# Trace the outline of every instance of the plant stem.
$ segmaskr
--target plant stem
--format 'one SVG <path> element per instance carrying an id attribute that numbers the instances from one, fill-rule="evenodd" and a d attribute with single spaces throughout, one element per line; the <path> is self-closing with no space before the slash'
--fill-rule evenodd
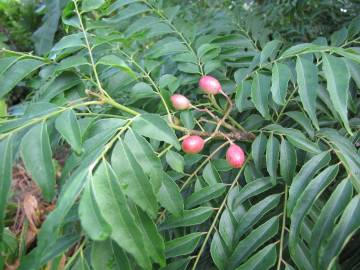
<path id="1" fill-rule="evenodd" d="M 221 94 L 225 97 L 228 103 L 228 107 L 223 116 L 222 119 L 219 120 L 215 130 L 214 133 L 216 133 L 219 129 L 220 127 L 225 121 L 230 114 L 233 106 L 233 104 L 231 100 L 227 94 L 221 90 Z"/>
<path id="2" fill-rule="evenodd" d="M 144 3 L 149 7 L 160 17 L 164 20 L 175 33 L 179 36 L 191 53 L 195 56 L 197 60 L 197 64 L 199 67 L 201 75 L 202 75 L 206 74 L 204 73 L 200 58 L 197 55 L 192 47 L 190 43 L 185 37 L 182 32 L 179 31 L 176 27 L 162 12 L 151 5 L 147 0 L 143 0 Z"/>
<path id="3" fill-rule="evenodd" d="M 92 171 L 96 166 L 98 162 L 102 159 L 104 159 L 106 153 L 110 150 L 113 145 L 119 138 L 130 126 L 131 125 L 134 118 L 132 118 L 128 120 L 127 124 L 119 128 L 118 129 L 118 133 L 103 147 L 103 151 L 100 154 L 89 167 L 89 173 L 93 172 Z"/>
<path id="4" fill-rule="evenodd" d="M 43 61 L 47 63 L 54 63 L 54 61 L 48 59 L 43 57 L 33 55 L 30 51 L 30 53 L 26 53 L 14 51 L 3 48 L 2 47 L 1 52 L 12 54 L 15 55 L 19 55 L 21 57 L 26 57 L 38 60 Z"/>
<path id="5" fill-rule="evenodd" d="M 87 239 L 84 239 L 81 244 L 76 251 L 71 257 L 69 260 L 66 264 L 63 270 L 68 270 L 71 265 L 77 257 L 78 254 L 80 253 L 84 246 L 87 241 L 85 240 Z"/>
<path id="6" fill-rule="evenodd" d="M 183 184 L 180 189 L 180 192 L 183 191 L 186 186 L 190 183 L 193 178 L 213 157 L 217 152 L 228 144 L 230 143 L 227 141 L 226 141 L 212 152 L 197 168 L 187 179 Z M 157 218 L 157 223 L 159 223 L 164 216 L 166 212 L 166 209 L 164 209 L 159 215 L 158 220 Z"/>
<path id="7" fill-rule="evenodd" d="M 224 147 L 230 143 L 227 141 L 226 141 L 217 148 L 201 163 L 193 173 L 189 176 L 180 189 L 180 191 L 183 191 L 186 186 L 190 183 L 192 179 L 207 163 L 214 157 L 216 153 Z"/>
<path id="8" fill-rule="evenodd" d="M 110 97 L 108 97 L 104 99 L 105 103 L 107 103 L 120 110 L 130 114 L 134 116 L 137 116 L 141 114 L 132 109 L 117 102 Z"/>
<path id="9" fill-rule="evenodd" d="M 173 148 L 173 145 L 168 145 L 167 147 L 163 149 L 160 153 L 158 153 L 157 157 L 160 158 L 170 150 Z M 182 141 L 186 136 L 186 135 L 180 138 L 179 137 L 179 141 Z"/>
<path id="10" fill-rule="evenodd" d="M 278 122 L 282 116 L 287 106 L 296 92 L 297 91 L 297 87 L 295 88 L 294 89 L 289 96 L 289 97 L 282 108 L 277 117 L 275 121 L 277 124 Z"/>
<path id="11" fill-rule="evenodd" d="M 203 137 L 208 137 L 221 139 L 225 139 L 230 138 L 231 140 L 240 141 L 251 141 L 256 137 L 253 133 L 234 130 L 234 131 L 228 133 L 220 132 L 220 131 L 209 133 L 211 132 L 205 132 L 197 130 L 191 130 L 184 127 L 173 124 L 169 125 L 174 129 L 190 135 L 195 135 Z"/>
<path id="12" fill-rule="evenodd" d="M 164 98 L 161 93 L 160 89 L 148 73 L 143 69 L 141 65 L 140 65 L 135 61 L 134 61 L 132 57 L 128 56 L 125 52 L 122 52 L 129 60 L 132 63 L 137 67 L 150 83 L 155 89 L 161 100 L 166 110 L 168 117 L 169 122 L 172 123 L 173 121 L 171 115 L 170 110 Z"/>
<path id="13" fill-rule="evenodd" d="M 98 101 L 88 101 L 90 102 L 86 102 L 73 105 L 68 107 L 62 108 L 60 110 L 52 112 L 41 117 L 32 119 L 26 123 L 21 126 L 10 131 L 6 133 L 1 134 L 0 136 L 0 140 L 18 131 L 23 129 L 40 122 L 44 121 L 65 111 L 73 108 L 85 106 L 90 105 L 102 104 L 102 102 Z"/>
<path id="14" fill-rule="evenodd" d="M 284 237 L 285 233 L 286 221 L 286 214 L 287 202 L 288 196 L 287 185 L 285 185 L 285 196 L 283 210 L 282 224 L 280 241 L 279 254 L 279 256 L 276 270 L 280 270 L 281 266 L 282 257 L 283 247 Z"/>
<path id="15" fill-rule="evenodd" d="M 102 94 L 103 95 L 107 97 L 110 97 L 107 93 L 103 88 L 100 81 L 96 68 L 95 62 L 93 56 L 91 47 L 88 39 L 86 30 L 83 24 L 81 15 L 78 8 L 77 1 L 75 0 L 73 0 L 75 11 L 79 20 L 81 30 L 83 33 L 86 45 L 89 55 L 93 71 L 97 85 L 99 90 Z"/>
<path id="16" fill-rule="evenodd" d="M 201 247 L 193 265 L 192 270 L 195 270 L 198 263 L 202 254 L 204 251 L 207 243 L 213 230 L 214 230 L 216 223 L 220 216 L 222 212 L 222 211 L 226 205 L 226 201 L 229 193 L 235 185 L 237 182 L 245 166 L 247 161 L 246 161 L 243 167 L 242 167 L 232 183 L 229 189 L 220 206 L 213 221 Z"/>

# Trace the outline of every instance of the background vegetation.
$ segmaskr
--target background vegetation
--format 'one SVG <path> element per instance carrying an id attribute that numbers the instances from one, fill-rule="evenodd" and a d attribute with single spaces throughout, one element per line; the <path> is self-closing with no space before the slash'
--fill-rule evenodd
<path id="1" fill-rule="evenodd" d="M 359 269 L 360 183 L 360 30 L 360 1 L 302 1 L 298 0 L 260 1 L 91 0 L 5 1 L 0 2 L 0 232 L 0 268 L 13 269 L 304 269 Z M 232 169 L 224 159 L 231 139 L 245 150 L 247 159 L 242 169 Z M 204 151 L 195 155 L 185 155 L 180 146 L 186 134 L 196 134 L 208 138 Z M 220 81 L 228 97 L 206 95 L 198 88 L 198 80 L 208 73 Z M 180 112 L 171 107 L 170 96 L 179 92 L 190 99 L 194 107 Z"/>

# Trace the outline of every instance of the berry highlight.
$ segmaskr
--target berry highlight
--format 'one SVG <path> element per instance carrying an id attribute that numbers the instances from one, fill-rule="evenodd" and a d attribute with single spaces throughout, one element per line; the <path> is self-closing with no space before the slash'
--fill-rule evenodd
<path id="1" fill-rule="evenodd" d="M 226 153 L 226 159 L 229 165 L 233 168 L 241 168 L 245 161 L 245 155 L 243 150 L 242 149 L 242 148 L 235 144 L 232 144 L 228 149 Z"/>
<path id="2" fill-rule="evenodd" d="M 177 110 L 185 110 L 190 108 L 191 106 L 191 104 L 189 100 L 184 96 L 180 94 L 176 94 L 172 96 L 171 95 L 170 99 L 174 108 Z"/>
<path id="3" fill-rule="evenodd" d="M 188 136 L 183 140 L 182 144 L 182 148 L 185 153 L 192 154 L 196 154 L 202 151 L 204 147 L 205 143 L 205 141 L 200 137 L 196 135 L 190 135 L 192 136 Z"/>
<path id="4" fill-rule="evenodd" d="M 221 84 L 219 82 L 216 78 L 207 75 L 202 77 L 201 78 L 199 82 L 199 87 L 206 93 L 211 94 L 215 94 L 213 95 L 220 93 L 222 90 Z"/>

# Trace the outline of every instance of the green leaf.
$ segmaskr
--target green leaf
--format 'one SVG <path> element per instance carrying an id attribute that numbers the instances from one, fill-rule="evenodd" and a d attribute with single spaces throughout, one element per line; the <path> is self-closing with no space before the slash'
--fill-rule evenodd
<path id="1" fill-rule="evenodd" d="M 266 144 L 267 146 L 267 140 L 266 136 L 262 133 L 256 137 L 252 144 L 252 149 L 251 154 L 254 161 L 255 167 L 259 170 L 260 170 L 264 167 Z"/>
<path id="2" fill-rule="evenodd" d="M 107 11 L 107 15 L 108 15 L 125 6 L 132 3 L 139 2 L 141 1 L 139 0 L 122 0 L 120 1 L 116 1 L 109 6 Z"/>
<path id="3" fill-rule="evenodd" d="M 295 268 L 294 268 L 290 265 L 286 263 L 285 264 L 285 270 L 295 270 Z"/>
<path id="4" fill-rule="evenodd" d="M 176 149 L 180 150 L 180 145 L 178 140 L 174 132 L 168 125 L 164 120 L 157 115 L 153 114 L 144 114 L 138 117 L 133 120 L 133 124 L 132 126 L 135 131 L 139 134 L 147 137 L 161 141 L 164 141 L 168 143 L 173 145 Z"/>
<path id="5" fill-rule="evenodd" d="M 186 198 L 185 203 L 186 208 L 192 208 L 192 207 L 200 205 L 206 202 L 208 202 L 220 196 L 224 193 L 226 189 L 225 185 L 221 183 L 218 183 L 207 187 L 205 187 L 197 191 L 192 193 L 189 197 Z"/>
<path id="6" fill-rule="evenodd" d="M 54 259 L 60 255 L 64 254 L 64 253 L 78 242 L 81 238 L 79 234 L 72 233 L 74 234 L 66 234 L 62 236 L 57 239 L 56 240 L 53 245 L 49 247 L 39 261 L 42 265 Z"/>
<path id="7" fill-rule="evenodd" d="M 105 0 L 83 0 L 82 3 L 81 10 L 84 12 L 86 12 L 94 10 L 100 8 L 105 2 Z"/>
<path id="8" fill-rule="evenodd" d="M 81 223 L 82 227 L 92 240 L 101 241 L 106 239 L 110 236 L 112 228 L 105 220 L 100 211 L 99 207 L 96 202 L 92 182 L 90 181 L 84 190 L 79 205 L 79 216 Z"/>
<path id="9" fill-rule="evenodd" d="M 307 247 L 303 241 L 298 241 L 295 248 L 294 254 L 291 254 L 291 256 L 293 260 L 298 267 L 298 268 L 306 270 L 313 270 L 314 268 L 310 260 L 310 255 Z"/>
<path id="10" fill-rule="evenodd" d="M 81 33 L 75 33 L 77 34 L 73 34 L 66 36 L 65 36 L 58 41 L 53 47 L 51 50 L 51 52 L 56 53 L 54 52 L 60 51 L 65 49 L 74 48 L 78 48 L 85 47 L 85 45 L 83 41 L 82 40 L 83 34 Z"/>
<path id="11" fill-rule="evenodd" d="M 182 196 L 181 196 L 179 187 L 176 184 L 173 179 L 165 173 L 163 173 L 162 182 L 160 189 L 157 195 L 157 199 L 162 206 L 172 214 L 176 217 L 179 217 L 182 213 L 184 209 L 184 204 Z"/>
<path id="12" fill-rule="evenodd" d="M 97 61 L 96 65 L 104 65 L 113 67 L 118 68 L 123 71 L 125 72 L 134 78 L 136 78 L 137 77 L 133 70 L 125 63 L 125 61 L 118 56 L 114 55 L 107 55 L 105 56 L 104 56 Z"/>
<path id="13" fill-rule="evenodd" d="M 340 47 L 346 40 L 348 36 L 348 31 L 346 27 L 342 27 L 340 30 L 336 31 L 331 35 L 330 40 L 330 44 L 335 47 L 335 46 Z"/>
<path id="14" fill-rule="evenodd" d="M 360 17 L 358 16 L 356 16 L 356 17 L 352 19 L 349 25 L 348 30 L 348 37 L 352 37 L 360 32 Z"/>
<path id="15" fill-rule="evenodd" d="M 278 40 L 273 40 L 266 43 L 266 44 L 261 52 L 260 57 L 260 64 L 264 63 L 269 57 L 272 57 L 276 55 L 276 53 L 281 45 L 282 42 Z"/>
<path id="16" fill-rule="evenodd" d="M 316 128 L 319 129 L 318 121 L 316 115 L 316 101 L 318 85 L 318 72 L 316 66 L 309 60 L 303 57 L 298 56 L 297 59 L 296 66 L 297 80 L 299 88 L 298 90 L 299 92 L 300 98 L 305 110 Z"/>
<path id="17" fill-rule="evenodd" d="M 193 252 L 197 246 L 200 240 L 203 233 L 197 232 L 195 232 L 175 239 L 167 242 L 165 244 L 165 253 L 167 258 L 175 257 L 183 255 L 186 255 Z"/>
<path id="18" fill-rule="evenodd" d="M 321 213 L 316 222 L 313 228 L 311 235 L 311 241 L 309 246 L 311 249 L 311 254 L 312 260 L 314 265 L 317 265 L 317 261 L 320 256 L 320 246 L 324 244 L 327 238 L 331 233 L 335 224 L 337 218 L 345 208 L 350 201 L 351 200 L 353 191 L 352 186 L 348 179 L 344 179 L 336 188 L 333 192 L 323 208 L 322 207 Z"/>
<path id="19" fill-rule="evenodd" d="M 3 242 L 3 233 L 4 229 L 5 213 L 11 185 L 12 179 L 13 154 L 13 141 L 12 137 L 8 137 L 8 138 L 0 142 L 0 153 L 1 151 L 0 160 L 0 242 Z"/>
<path id="20" fill-rule="evenodd" d="M 299 198 L 290 217 L 291 221 L 290 231 L 289 236 L 289 244 L 291 253 L 295 252 L 296 243 L 300 232 L 300 227 L 305 216 L 314 202 L 321 194 L 324 189 L 333 181 L 337 174 L 339 169 L 339 165 L 334 165 L 329 167 L 323 171 L 313 179 L 310 182 L 305 188 Z"/>
<path id="21" fill-rule="evenodd" d="M 11 56 L 7 57 L 4 57 L 0 58 L 0 76 L 5 72 L 15 63 L 22 58 L 19 57 Z"/>
<path id="22" fill-rule="evenodd" d="M 72 56 L 68 57 L 61 61 L 57 67 L 56 71 L 59 72 L 71 69 L 72 68 L 74 68 L 85 65 L 89 65 L 89 63 L 87 59 L 83 56 L 82 56 L 74 55 L 76 56 Z"/>
<path id="23" fill-rule="evenodd" d="M 160 229 L 162 230 L 166 230 L 175 228 L 180 227 L 184 227 L 191 226 L 203 223 L 204 222 L 213 214 L 213 210 L 212 207 L 199 207 L 194 209 L 188 210 L 184 210 L 181 216 L 175 217 L 177 216 L 170 216 L 160 225 Z"/>
<path id="24" fill-rule="evenodd" d="M 196 74 L 200 74 L 199 66 L 197 64 L 189 63 L 181 63 L 178 65 L 178 69 L 183 72 L 185 73 Z"/>
<path id="25" fill-rule="evenodd" d="M 256 179 L 263 177 L 262 170 L 258 170 L 253 163 L 254 162 L 250 162 L 245 168 L 244 171 L 244 175 L 246 183 L 248 183 L 255 180 Z M 265 153 L 263 157 L 265 161 Z"/>
<path id="26" fill-rule="evenodd" d="M 213 61 L 209 61 L 204 64 L 204 70 L 205 74 L 208 74 L 222 67 L 222 62 L 214 60 Z"/>
<path id="27" fill-rule="evenodd" d="M 271 268 L 275 264 L 277 260 L 277 256 L 276 245 L 274 244 L 270 244 L 259 251 L 245 262 L 245 263 L 239 266 L 236 270 L 267 270 Z"/>
<path id="28" fill-rule="evenodd" d="M 159 269 L 162 270 L 183 270 L 187 269 L 188 266 L 191 260 L 191 258 L 189 257 L 181 259 L 179 258 L 170 263 L 169 263 L 164 267 Z"/>
<path id="29" fill-rule="evenodd" d="M 280 151 L 280 174 L 283 178 L 286 183 L 290 184 L 294 176 L 296 168 L 297 162 L 297 157 L 296 152 L 292 145 L 286 140 L 283 139 L 281 142 Z"/>
<path id="30" fill-rule="evenodd" d="M 83 150 L 82 145 L 82 140 L 81 136 L 80 127 L 75 114 L 73 110 L 67 110 L 57 117 L 55 124 L 56 129 L 58 130 L 65 139 L 78 154 L 81 154 Z"/>
<path id="31" fill-rule="evenodd" d="M 152 217 L 156 217 L 158 206 L 155 195 L 149 180 L 142 169 L 127 145 L 125 145 L 122 139 L 119 139 L 114 148 L 111 160 L 116 175 L 120 182 L 124 187 L 123 192 L 132 199 L 132 200 Z"/>
<path id="32" fill-rule="evenodd" d="M 241 68 L 237 70 L 234 74 L 234 78 L 237 84 L 240 84 L 243 80 L 248 78 L 254 69 L 259 65 L 260 59 L 260 53 L 256 53 L 252 60 L 250 64 L 247 68 Z"/>
<path id="33" fill-rule="evenodd" d="M 146 139 L 139 135 L 130 128 L 125 135 L 124 141 L 130 149 L 136 160 L 140 165 L 147 176 L 148 175 L 150 178 L 150 182 L 156 194 L 159 190 L 162 183 L 162 174 L 160 173 L 163 169 L 160 160 L 154 152 L 151 145 Z"/>
<path id="34" fill-rule="evenodd" d="M 181 121 L 186 128 L 190 129 L 194 129 L 195 125 L 195 122 L 193 112 L 189 110 L 184 111 L 180 112 L 180 117 Z"/>
<path id="35" fill-rule="evenodd" d="M 277 169 L 279 160 L 279 156 L 280 144 L 277 138 L 272 134 L 271 134 L 268 140 L 266 147 L 266 164 L 267 170 L 270 176 L 272 184 L 275 185 L 277 181 L 276 179 L 277 177 Z"/>
<path id="36" fill-rule="evenodd" d="M 250 198 L 264 192 L 272 187 L 272 185 L 268 177 L 263 177 L 265 178 L 260 178 L 251 182 L 247 184 L 243 187 L 240 190 L 236 195 L 234 202 L 231 204 L 231 209 L 233 209 L 237 207 L 245 201 Z"/>
<path id="37" fill-rule="evenodd" d="M 291 128 L 285 128 L 281 126 L 274 124 L 272 124 L 264 128 L 268 130 L 274 131 L 280 135 L 285 135 L 291 144 L 298 148 L 311 153 L 317 154 L 321 152 L 318 145 L 307 139 L 304 134 L 299 131 L 299 130 Z"/>
<path id="38" fill-rule="evenodd" d="M 312 126 L 311 122 L 303 112 L 297 111 L 292 111 L 284 113 L 295 121 L 301 126 L 302 126 L 307 133 L 312 139 L 315 135 L 315 132 Z"/>
<path id="39" fill-rule="evenodd" d="M 17 84 L 34 71 L 36 70 L 45 64 L 44 62 L 38 60 L 30 59 L 25 59 L 23 60 L 19 60 L 0 76 L 0 99 L 4 96 L 14 88 Z"/>
<path id="40" fill-rule="evenodd" d="M 345 209 L 338 223 L 329 238 L 325 246 L 321 249 L 320 253 L 319 262 L 319 269 L 331 269 L 335 262 L 336 258 L 354 233 L 359 229 L 360 225 L 360 195 L 358 195 L 352 199 Z"/>
<path id="41" fill-rule="evenodd" d="M 183 156 L 178 153 L 171 150 L 169 150 L 166 154 L 166 160 L 167 162 L 173 170 L 174 170 L 181 173 L 184 171 L 184 160 Z"/>
<path id="42" fill-rule="evenodd" d="M 73 206 L 78 197 L 87 183 L 89 178 L 87 169 L 76 174 L 74 174 L 70 180 L 65 182 L 57 201 L 56 207 L 47 217 L 43 223 L 37 237 L 37 245 L 35 249 L 29 254 L 24 258 L 24 264 L 28 267 L 25 269 L 40 269 L 41 264 L 46 263 L 41 261 L 37 258 L 43 258 L 54 245 L 59 237 L 60 229 L 63 224 L 66 217 Z M 53 237 L 49 237 L 50 234 Z"/>
<path id="43" fill-rule="evenodd" d="M 220 49 L 217 45 L 205 43 L 206 44 L 202 44 L 197 50 L 197 54 L 199 58 L 203 61 L 209 60 L 209 58 L 211 59 L 218 56 L 221 50 Z M 211 57 L 208 56 L 211 54 Z"/>
<path id="44" fill-rule="evenodd" d="M 80 78 L 76 75 L 72 73 L 63 73 L 58 76 L 41 87 L 40 90 L 41 91 L 39 100 L 40 99 L 42 101 L 47 102 L 51 100 L 55 97 L 79 85 L 81 82 Z"/>
<path id="45" fill-rule="evenodd" d="M 47 130 L 47 126 L 45 122 L 41 123 L 43 124 L 39 124 L 30 129 L 23 138 L 20 146 L 21 156 L 24 162 L 26 170 L 30 173 L 33 179 L 34 179 L 41 189 L 44 197 L 47 201 L 51 201 L 55 193 L 55 171 L 54 166 L 52 160 L 52 153 L 48 134 Z"/>
<path id="46" fill-rule="evenodd" d="M 322 54 L 323 64 L 323 69 L 327 82 L 327 89 L 330 95 L 330 98 L 333 104 L 335 109 L 341 118 L 347 131 L 352 134 L 349 124 L 347 116 L 347 107 L 349 87 L 350 74 L 345 61 L 341 58 L 325 54 Z"/>
<path id="47" fill-rule="evenodd" d="M 239 220 L 237 223 L 238 225 L 236 228 L 234 236 L 234 241 L 237 242 L 243 236 L 268 212 L 276 207 L 279 203 L 280 199 L 280 195 L 279 194 L 275 194 L 267 197 L 259 202 L 255 204 L 245 213 L 243 215 Z"/>
<path id="48" fill-rule="evenodd" d="M 111 168 L 106 162 L 100 164 L 93 177 L 93 184 L 96 201 L 105 220 L 111 225 L 112 229 L 111 238 L 121 247 L 126 251 L 133 255 L 138 264 L 144 268 L 151 269 L 151 263 L 144 246 L 143 242 L 144 240 L 140 229 L 133 217 L 127 204 L 127 201 L 120 186 L 119 182 Z"/>
<path id="49" fill-rule="evenodd" d="M 56 0 L 47 0 L 45 2 L 46 8 L 46 12 L 42 19 L 42 23 L 40 27 L 33 33 L 32 37 L 35 47 L 36 53 L 42 55 L 48 52 L 52 47 L 55 35 L 58 29 L 58 25 L 61 15 L 61 11 L 64 6 L 64 1 Z"/>
<path id="50" fill-rule="evenodd" d="M 335 152 L 338 157 L 342 162 L 349 176 L 351 181 L 357 192 L 360 192 L 360 156 L 357 152 L 355 146 L 345 137 L 339 134 L 336 130 L 328 129 L 323 129 L 322 132 L 329 141 L 336 151 Z"/>
<path id="51" fill-rule="evenodd" d="M 351 60 L 346 58 L 344 59 L 347 65 L 349 71 L 351 75 L 351 76 L 355 83 L 359 90 L 360 88 L 360 64 L 355 62 Z"/>
<path id="52" fill-rule="evenodd" d="M 224 241 L 220 235 L 218 231 L 216 231 L 211 242 L 211 245 L 210 250 L 212 259 L 218 269 L 222 270 L 226 269 L 226 259 L 228 258 L 229 254 L 228 255 L 229 252 Z"/>
<path id="53" fill-rule="evenodd" d="M 227 269 L 233 269 L 239 266 L 243 262 L 258 248 L 264 243 L 270 239 L 277 234 L 279 225 L 279 217 L 273 217 L 255 229 L 243 240 L 238 243 L 235 249 L 232 254 L 228 259 Z"/>
<path id="54" fill-rule="evenodd" d="M 91 250 L 91 265 L 94 270 L 109 270 L 111 269 L 132 270 L 127 254 L 114 242 L 110 239 L 108 240 L 99 242 L 95 241 L 92 243 Z"/>
<path id="55" fill-rule="evenodd" d="M 179 81 L 178 80 L 174 75 L 170 74 L 164 74 L 166 75 L 162 75 L 159 80 L 159 87 L 162 89 L 166 87 L 167 87 L 170 89 L 171 93 L 174 93 L 180 85 Z"/>
<path id="56" fill-rule="evenodd" d="M 254 107 L 249 99 L 251 95 L 251 85 L 250 81 L 242 81 L 237 85 L 236 89 L 235 104 L 240 113 L 248 109 Z"/>
<path id="57" fill-rule="evenodd" d="M 270 119 L 269 108 L 269 101 L 270 85 L 270 81 L 269 77 L 258 73 L 257 72 L 253 79 L 251 90 L 251 99 L 257 109 L 265 119 Z"/>
<path id="58" fill-rule="evenodd" d="M 145 12 L 149 10 L 149 9 L 146 5 L 136 3 L 129 5 L 122 9 L 115 15 L 110 17 L 110 19 L 103 20 L 109 23 L 118 23 L 124 20 L 127 20 L 131 18 L 132 17 Z M 126 5 L 128 3 L 134 2 L 135 1 L 128 2 L 130 1 L 126 1 Z"/>
<path id="59" fill-rule="evenodd" d="M 272 97 L 275 102 L 280 105 L 284 105 L 286 99 L 286 95 L 288 86 L 288 83 L 291 77 L 291 72 L 288 66 L 285 64 L 275 62 L 272 69 L 272 82 L 271 89 Z"/>
<path id="60" fill-rule="evenodd" d="M 5 100 L 4 99 L 0 99 L 0 117 L 3 117 L 7 115 L 7 105 Z"/>
<path id="61" fill-rule="evenodd" d="M 217 170 L 214 166 L 212 162 L 208 162 L 208 163 L 205 167 L 202 173 L 202 175 L 205 181 L 209 186 L 214 185 L 221 182 L 221 179 L 219 174 Z"/>
<path id="62" fill-rule="evenodd" d="M 294 178 L 290 187 L 289 192 L 289 196 L 287 204 L 287 210 L 288 216 L 290 216 L 294 208 L 297 201 L 305 188 L 318 171 L 324 167 L 329 163 L 331 158 L 329 152 L 323 152 L 315 156 L 305 163 L 299 172 Z"/>
<path id="63" fill-rule="evenodd" d="M 237 221 L 241 219 L 245 213 L 246 209 L 243 205 L 241 205 L 234 209 L 230 209 L 230 207 L 225 208 L 221 216 L 218 227 L 218 232 L 220 235 L 218 239 L 214 236 L 214 248 L 222 250 L 226 246 L 229 251 L 233 249 L 235 243 L 237 243 L 239 239 L 235 239 L 235 233 L 237 225 L 239 225 Z M 218 264 L 223 264 L 227 256 L 223 256 L 223 258 L 216 258 L 214 261 Z M 216 256 L 217 254 L 213 254 Z M 220 252 L 223 253 L 223 251 Z"/>
<path id="64" fill-rule="evenodd" d="M 162 237 L 158 232 L 155 224 L 147 214 L 137 207 L 132 207 L 132 212 L 135 218 L 136 223 L 138 224 L 142 232 L 142 235 L 144 239 L 144 245 L 146 250 L 149 255 L 153 260 L 155 262 L 163 266 L 166 264 L 165 255 L 165 246 L 164 241 Z"/>
<path id="65" fill-rule="evenodd" d="M 328 47 L 321 46 L 311 43 L 301 43 L 303 44 L 298 44 L 291 47 L 282 53 L 281 58 L 287 58 L 295 56 L 299 54 L 303 54 L 307 52 L 308 53 L 321 51 L 320 50 Z"/>

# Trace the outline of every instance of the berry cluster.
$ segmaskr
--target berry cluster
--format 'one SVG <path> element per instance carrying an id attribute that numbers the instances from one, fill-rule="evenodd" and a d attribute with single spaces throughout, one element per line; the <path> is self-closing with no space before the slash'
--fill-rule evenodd
<path id="1" fill-rule="evenodd" d="M 230 140 L 230 146 L 227 150 L 226 155 L 226 159 L 229 165 L 234 168 L 241 168 L 245 160 L 245 156 L 244 152 L 241 147 L 235 144 Z M 185 153 L 192 154 L 196 154 L 202 151 L 205 144 L 205 140 L 199 136 L 195 135 L 189 135 L 185 137 L 182 143 L 182 148 Z M 206 94 L 215 95 L 220 93 L 228 98 L 222 89 L 221 85 L 217 79 L 211 76 L 202 76 L 199 82 L 199 88 L 203 90 Z M 195 108 L 191 103 L 188 98 L 180 94 L 176 94 L 171 96 L 171 100 L 173 107 L 177 110 L 186 110 L 191 108 Z"/>

